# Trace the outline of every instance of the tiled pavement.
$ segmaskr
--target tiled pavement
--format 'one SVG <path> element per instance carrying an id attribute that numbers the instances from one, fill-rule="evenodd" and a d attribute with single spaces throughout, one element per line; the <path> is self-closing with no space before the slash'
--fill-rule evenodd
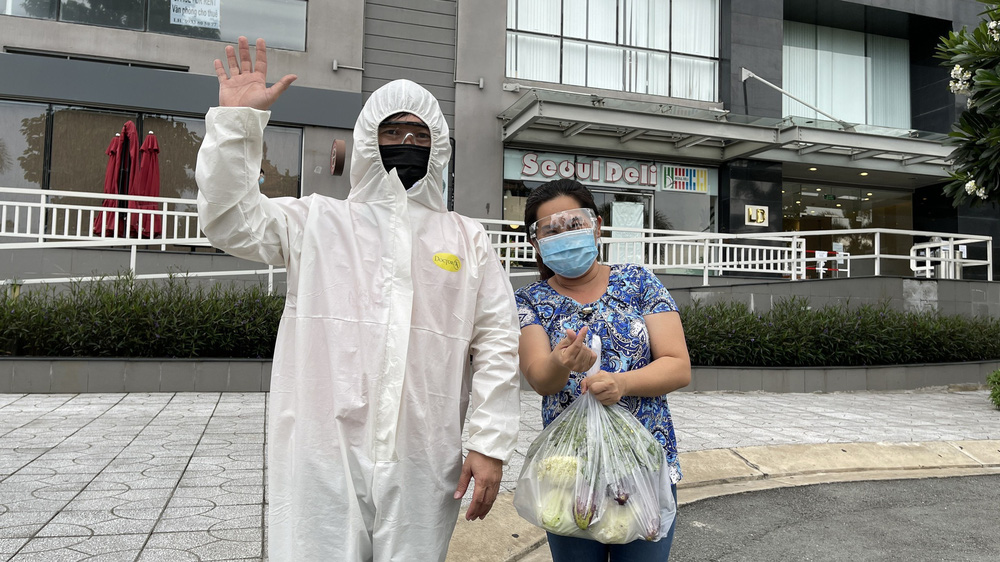
<path id="1" fill-rule="evenodd" d="M 264 465 L 266 393 L 156 394 L 0 395 L 0 560 L 57 562 L 86 560 L 95 562 L 261 560 L 264 549 Z M 916 442 L 957 440 L 1000 439 L 1000 413 L 990 407 L 986 391 L 950 392 L 941 390 L 888 393 L 798 394 L 677 393 L 670 398 L 681 451 L 765 445 L 841 442 Z M 540 428 L 539 398 L 528 391 L 522 394 L 522 430 L 514 460 L 505 472 L 504 490 L 511 491 L 528 446 Z"/>

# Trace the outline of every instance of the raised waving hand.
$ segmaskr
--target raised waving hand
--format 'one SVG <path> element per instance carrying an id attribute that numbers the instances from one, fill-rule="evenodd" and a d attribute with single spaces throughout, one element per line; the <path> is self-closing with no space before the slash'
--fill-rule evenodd
<path id="1" fill-rule="evenodd" d="M 225 47 L 228 66 L 228 73 L 221 60 L 215 58 L 214 65 L 219 81 L 219 105 L 226 107 L 250 107 L 260 110 L 268 110 L 278 98 L 298 76 L 286 75 L 268 88 L 266 84 L 267 58 L 265 40 L 257 38 L 255 58 L 251 60 L 249 44 L 246 37 L 241 36 L 238 40 L 238 60 L 237 51 L 231 44 Z"/>

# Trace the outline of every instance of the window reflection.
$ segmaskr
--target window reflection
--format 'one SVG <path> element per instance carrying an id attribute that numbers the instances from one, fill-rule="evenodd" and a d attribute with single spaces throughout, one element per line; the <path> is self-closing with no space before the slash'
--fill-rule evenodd
<path id="1" fill-rule="evenodd" d="M 47 106 L 36 104 L 0 102 L 0 187 L 25 188 L 38 188 L 42 187 L 44 168 L 43 155 L 46 136 L 46 116 Z M 38 211 L 17 210 L 13 207 L 9 207 L 4 217 L 3 231 L 8 233 L 37 231 L 39 216 Z M 36 195 L 11 195 L 4 196 L 5 201 L 37 201 Z M 3 238 L 4 241 L 15 241 L 9 238 Z"/>
<path id="2" fill-rule="evenodd" d="M 128 120 L 137 126 L 137 144 L 141 145 L 150 132 L 156 136 L 160 150 L 158 154 L 160 198 L 196 199 L 195 169 L 197 154 L 205 134 L 204 119 L 98 110 L 77 107 L 5 102 L 0 102 L 0 187 L 37 188 L 76 192 L 103 193 L 109 160 L 106 150 Z M 264 134 L 264 158 L 262 164 L 267 177 L 262 190 L 268 197 L 299 196 L 301 179 L 302 130 L 298 128 L 268 126 Z M 86 235 L 94 218 L 88 213 L 82 215 L 51 214 L 45 218 L 45 231 Z M 19 227 L 17 232 L 37 232 L 39 214 L 14 216 L 12 206 L 8 212 L 6 232 L 12 232 L 15 219 Z M 180 236 L 197 237 L 196 222 L 175 224 L 169 217 L 162 227 L 162 232 Z M 101 206 L 100 199 L 67 196 L 50 198 L 52 202 L 93 207 L 97 213 Z M 36 196 L 7 194 L 2 198 L 7 201 L 37 201 Z M 177 210 L 195 212 L 194 203 L 171 207 Z"/>
<path id="3" fill-rule="evenodd" d="M 143 13 L 143 0 L 62 0 L 61 8 L 59 16 L 60 21 L 79 23 L 127 29 L 138 30 L 144 30 Z"/>
<path id="4" fill-rule="evenodd" d="M 126 29 L 233 42 L 241 35 L 249 37 L 267 37 L 269 47 L 305 51 L 307 0 L 244 0 L 225 2 L 221 0 L 205 0 L 185 6 L 175 0 L 9 0 L 0 4 L 0 15 L 10 15 Z M 179 12 L 180 8 L 190 8 L 185 12 Z"/>

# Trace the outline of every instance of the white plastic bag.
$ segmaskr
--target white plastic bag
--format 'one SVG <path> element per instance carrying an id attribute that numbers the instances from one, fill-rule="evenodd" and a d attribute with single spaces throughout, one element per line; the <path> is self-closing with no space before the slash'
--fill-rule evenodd
<path id="1" fill-rule="evenodd" d="M 607 544 L 620 544 L 639 539 L 655 541 L 666 535 L 675 517 L 676 507 L 670 488 L 671 484 L 662 446 L 632 414 L 618 405 L 604 406 L 588 391 L 579 397 L 542 431 L 530 446 L 515 490 L 514 505 L 518 513 L 528 521 L 554 534 L 592 539 Z M 597 372 L 600 359 L 590 371 Z"/>

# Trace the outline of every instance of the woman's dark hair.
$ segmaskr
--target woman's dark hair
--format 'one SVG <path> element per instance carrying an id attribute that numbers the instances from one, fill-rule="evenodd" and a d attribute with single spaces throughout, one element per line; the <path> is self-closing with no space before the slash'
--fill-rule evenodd
<path id="1" fill-rule="evenodd" d="M 576 200 L 582 208 L 592 209 L 596 217 L 600 215 L 592 194 L 589 189 L 578 181 L 573 179 L 560 179 L 545 183 L 531 191 L 526 200 L 524 215 L 524 222 L 526 230 L 538 219 L 538 208 L 544 203 L 561 196 L 568 196 Z M 541 279 L 545 280 L 553 276 L 554 272 L 543 264 L 540 253 L 536 251 L 536 261 Z"/>

